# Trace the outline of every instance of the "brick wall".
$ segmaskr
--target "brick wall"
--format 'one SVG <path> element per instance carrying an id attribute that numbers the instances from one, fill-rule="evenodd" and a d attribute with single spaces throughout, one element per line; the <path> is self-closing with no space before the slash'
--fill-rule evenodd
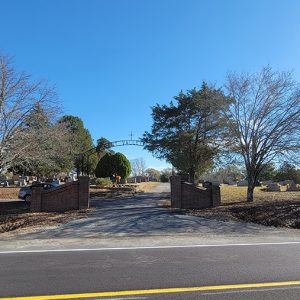
<path id="1" fill-rule="evenodd" d="M 180 176 L 171 176 L 171 205 L 173 208 L 194 209 L 198 209 L 216 206 L 221 205 L 220 188 L 217 186 L 212 186 L 205 188 L 195 186 L 186 182 L 182 181 Z"/>
<path id="2" fill-rule="evenodd" d="M 179 176 L 173 176 L 170 178 L 171 188 L 171 206 L 174 208 L 181 208 L 181 194 L 182 196 L 181 188 L 182 190 L 181 177 Z"/>
<path id="3" fill-rule="evenodd" d="M 41 188 L 33 188 L 32 192 L 31 203 L 31 211 L 39 212 L 37 211 L 54 212 L 52 211 L 62 212 L 72 210 L 84 209 L 89 207 L 89 176 L 81 176 L 78 180 L 70 183 L 67 183 L 57 188 L 49 190 L 44 190 Z"/>

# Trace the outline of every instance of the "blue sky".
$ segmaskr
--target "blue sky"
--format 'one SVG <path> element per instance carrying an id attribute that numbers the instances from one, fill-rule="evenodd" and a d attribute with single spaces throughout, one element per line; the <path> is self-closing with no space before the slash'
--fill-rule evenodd
<path id="1" fill-rule="evenodd" d="M 137 137 L 150 128 L 152 123 L 150 107 L 156 103 L 168 103 L 179 91 L 201 86 L 202 79 L 221 86 L 229 70 L 242 71 L 254 71 L 267 64 L 281 70 L 294 69 L 296 79 L 300 81 L 300 1 L 278 0 L 241 1 L 237 0 L 202 1 L 182 0 L 106 0 L 28 0 L 24 1 L 0 0 L 1 18 L 0 39 L 0 51 L 14 56 L 18 68 L 26 70 L 37 78 L 46 78 L 56 85 L 61 100 L 65 109 L 65 113 L 80 116 L 95 140 L 103 135 L 112 141 L 129 138 L 130 131 Z M 123 152 L 129 159 L 144 157 L 148 166 L 160 168 L 167 166 L 165 162 L 157 160 L 148 152 L 136 147 L 123 147 L 115 150 Z"/>

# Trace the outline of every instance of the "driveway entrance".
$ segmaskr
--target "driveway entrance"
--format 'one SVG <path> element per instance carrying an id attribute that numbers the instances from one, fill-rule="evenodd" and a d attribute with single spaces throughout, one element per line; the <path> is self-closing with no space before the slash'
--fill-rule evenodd
<path id="1" fill-rule="evenodd" d="M 289 231 L 294 236 L 296 231 L 271 227 L 267 227 L 255 224 L 230 221 L 223 221 L 181 214 L 172 212 L 169 208 L 163 207 L 161 205 L 163 199 L 169 199 L 170 188 L 169 184 L 161 184 L 148 193 L 140 194 L 134 197 L 122 199 L 92 200 L 91 204 L 96 208 L 87 218 L 73 221 L 55 228 L 41 229 L 34 232 L 25 233 L 17 235 L 16 238 L 36 240 L 51 239 L 96 239 L 97 241 L 105 239 L 114 239 L 121 242 L 129 238 L 134 239 L 140 243 L 144 237 L 151 244 L 155 243 L 162 239 L 173 243 L 177 240 L 194 243 L 200 239 L 205 240 L 209 239 L 227 241 L 231 239 L 240 241 L 240 238 L 260 239 L 264 242 L 267 236 L 275 238 L 284 236 L 287 237 Z"/>

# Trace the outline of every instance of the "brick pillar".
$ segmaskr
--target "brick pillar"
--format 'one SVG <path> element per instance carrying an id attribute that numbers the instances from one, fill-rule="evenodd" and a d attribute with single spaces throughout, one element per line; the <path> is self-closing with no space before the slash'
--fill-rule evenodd
<path id="1" fill-rule="evenodd" d="M 171 190 L 171 207 L 176 208 L 181 208 L 181 200 L 182 196 L 181 191 L 182 187 L 181 176 L 173 176 L 170 178 Z"/>
<path id="2" fill-rule="evenodd" d="M 221 201 L 220 188 L 221 187 L 217 186 L 212 185 L 211 190 L 211 204 L 213 207 L 221 205 Z"/>
<path id="3" fill-rule="evenodd" d="M 80 209 L 84 209 L 89 208 L 89 176 L 80 176 L 78 179 L 78 208 Z"/>
<path id="4" fill-rule="evenodd" d="M 43 189 L 40 187 L 35 187 L 37 188 L 32 188 L 32 193 L 30 206 L 30 210 L 33 212 L 40 212 L 42 209 L 42 193 Z"/>

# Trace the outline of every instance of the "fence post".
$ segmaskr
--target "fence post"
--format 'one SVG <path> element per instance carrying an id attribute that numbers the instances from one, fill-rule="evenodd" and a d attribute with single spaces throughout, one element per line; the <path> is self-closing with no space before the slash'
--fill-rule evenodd
<path id="1" fill-rule="evenodd" d="M 90 180 L 89 176 L 80 176 L 78 179 L 78 202 L 78 208 L 80 209 L 84 209 L 89 208 L 89 180 Z"/>
<path id="2" fill-rule="evenodd" d="M 36 188 L 32 188 L 32 193 L 31 197 L 30 208 L 31 212 L 40 212 L 42 209 L 42 193 L 43 189 L 40 187 L 34 187 Z"/>
<path id="3" fill-rule="evenodd" d="M 220 188 L 221 187 L 212 185 L 211 188 L 211 203 L 213 207 L 218 206 L 221 204 L 221 201 Z"/>
<path id="4" fill-rule="evenodd" d="M 182 192 L 181 190 L 182 188 L 181 176 L 171 176 L 170 180 L 171 186 L 171 207 L 174 208 L 181 208 Z"/>

